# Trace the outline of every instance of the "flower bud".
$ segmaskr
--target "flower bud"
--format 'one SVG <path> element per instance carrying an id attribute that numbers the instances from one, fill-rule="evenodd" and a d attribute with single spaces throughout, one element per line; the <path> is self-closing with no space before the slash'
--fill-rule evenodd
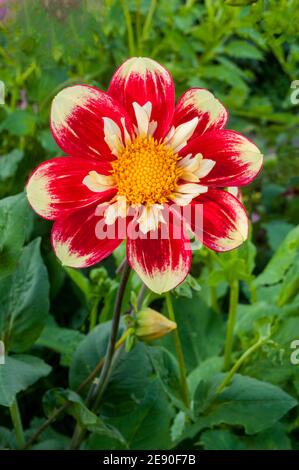
<path id="1" fill-rule="evenodd" d="M 136 324 L 135 333 L 138 338 L 143 341 L 152 341 L 161 337 L 165 335 L 173 330 L 177 328 L 177 324 L 154 310 L 150 308 L 146 308 L 139 312 L 136 317 Z"/>

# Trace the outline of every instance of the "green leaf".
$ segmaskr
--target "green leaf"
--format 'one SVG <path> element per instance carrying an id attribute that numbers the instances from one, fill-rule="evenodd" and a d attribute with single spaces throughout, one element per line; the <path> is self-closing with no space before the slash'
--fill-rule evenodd
<path id="1" fill-rule="evenodd" d="M 237 310 L 237 319 L 235 327 L 235 332 L 241 337 L 245 334 L 251 337 L 255 333 L 256 329 L 257 322 L 264 320 L 268 320 L 269 322 L 279 316 L 281 312 L 279 308 L 275 306 L 265 302 L 258 302 L 251 305 L 243 304 L 239 304 Z"/>
<path id="2" fill-rule="evenodd" d="M 229 430 L 225 429 L 218 430 L 208 430 L 202 433 L 200 440 L 198 444 L 204 447 L 205 450 L 245 450 L 246 446 L 239 437 L 235 435 Z"/>
<path id="3" fill-rule="evenodd" d="M 200 438 L 199 444 L 203 446 L 205 450 L 282 450 L 286 450 L 291 449 L 291 445 L 290 440 L 287 436 L 284 427 L 281 423 L 276 423 L 274 426 L 254 435 L 248 436 L 239 436 L 235 434 L 231 430 L 225 429 L 214 429 L 203 432 Z"/>
<path id="4" fill-rule="evenodd" d="M 221 371 L 223 366 L 223 357 L 216 356 L 214 357 L 210 357 L 201 362 L 201 364 L 197 367 L 189 374 L 188 379 L 188 384 L 190 392 L 192 398 L 200 382 L 209 379 Z"/>
<path id="5" fill-rule="evenodd" d="M 70 437 L 66 436 L 55 430 L 49 425 L 43 432 L 35 441 L 38 442 L 31 447 L 32 450 L 64 450 L 69 448 L 70 442 Z M 40 426 L 44 424 L 44 418 L 40 418 L 34 417 L 30 423 L 30 428 L 25 432 L 30 436 L 34 434 L 40 427 Z"/>
<path id="6" fill-rule="evenodd" d="M 177 361 L 175 357 L 168 351 L 164 348 L 160 347 L 148 347 L 148 351 L 155 371 L 157 375 L 161 381 L 161 385 L 167 394 L 175 404 L 179 407 L 185 407 L 182 403 L 181 392 L 180 394 L 181 387 L 179 375 L 179 370 Z"/>
<path id="7" fill-rule="evenodd" d="M 50 156 L 55 156 L 59 155 L 61 151 L 56 143 L 52 134 L 50 130 L 48 129 L 44 129 L 38 136 L 38 138 L 42 146 L 47 152 Z"/>
<path id="8" fill-rule="evenodd" d="M 283 424 L 278 422 L 274 426 L 263 431 L 255 435 L 251 436 L 247 436 L 245 440 L 247 448 L 251 450 L 289 450 L 292 448 L 290 439 L 287 435 L 285 427 Z"/>
<path id="9" fill-rule="evenodd" d="M 130 410 L 135 408 L 145 395 L 147 387 L 152 379 L 153 373 L 153 366 L 148 352 L 148 348 L 145 344 L 138 342 L 132 351 L 128 352 L 121 350 L 118 360 L 110 377 L 110 380 L 104 395 L 103 402 L 109 413 L 118 414 L 126 413 Z M 70 387 L 75 390 L 81 382 L 87 377 L 106 354 L 111 328 L 111 322 L 107 322 L 99 325 L 93 329 L 79 345 L 74 355 L 70 369 L 69 378 Z M 119 336 L 123 330 L 122 326 Z"/>
<path id="10" fill-rule="evenodd" d="M 5 360 L 5 364 L 0 366 L 0 405 L 8 407 L 11 406 L 16 397 L 19 392 L 25 390 L 39 379 L 48 375 L 52 368 L 42 360 L 33 356 L 25 355 L 17 355 L 15 356 L 6 356 Z"/>
<path id="11" fill-rule="evenodd" d="M 27 232 L 28 224 L 28 220 L 30 220 L 31 212 L 25 195 L 22 193 L 15 196 L 8 197 L 4 199 L 0 200 L 0 279 L 10 274 L 15 267 L 20 256 Z"/>
<path id="12" fill-rule="evenodd" d="M 264 270 L 256 279 L 254 283 L 257 287 L 265 285 L 272 285 L 277 283 L 281 281 L 284 277 L 286 272 L 293 263 L 295 254 L 299 248 L 299 225 L 292 230 L 288 234 Z"/>
<path id="13" fill-rule="evenodd" d="M 1 300 L 0 309 L 0 331 L 6 345 L 6 351 L 22 352 L 28 349 L 37 339 L 46 323 L 49 309 L 49 287 L 47 271 L 40 254 L 40 239 L 36 239 L 24 248 L 16 269 L 13 274 L 0 281 L 0 296 Z"/>
<path id="14" fill-rule="evenodd" d="M 273 251 L 276 251 L 279 246 L 287 235 L 294 227 L 295 226 L 282 220 L 275 220 L 270 222 L 268 222 L 261 225 L 266 229 L 268 240 L 270 246 Z"/>
<path id="15" fill-rule="evenodd" d="M 231 384 L 219 395 L 214 398 L 216 387 L 223 381 L 225 374 L 219 374 L 209 382 L 209 390 L 203 389 L 202 401 L 206 401 L 207 407 L 204 412 L 204 416 L 200 416 L 197 420 L 195 424 L 191 426 L 189 435 L 194 436 L 202 429 L 207 427 L 211 427 L 222 424 L 236 425 L 244 427 L 247 434 L 253 434 L 268 428 L 277 422 L 291 409 L 297 404 L 296 400 L 291 396 L 278 387 L 266 382 L 263 382 L 250 377 L 236 374 L 233 378 Z"/>
<path id="16" fill-rule="evenodd" d="M 72 359 L 73 355 L 81 342 L 85 336 L 78 331 L 70 329 L 57 326 L 47 325 L 43 330 L 41 334 L 36 343 L 36 345 L 45 347 L 53 350 L 61 354 L 61 359 L 60 363 L 64 366 L 70 366 Z"/>
<path id="17" fill-rule="evenodd" d="M 36 124 L 36 116 L 29 112 L 25 110 L 20 109 L 16 109 L 9 114 L 0 126 L 0 130 L 8 130 L 12 135 L 19 136 L 24 136 L 33 134 Z"/>
<path id="18" fill-rule="evenodd" d="M 173 303 L 178 330 L 181 340 L 185 359 L 188 370 L 190 371 L 199 365 L 202 361 L 208 357 L 217 355 L 221 350 L 223 346 L 223 341 L 225 329 L 222 317 L 209 308 L 198 293 L 195 292 L 192 299 L 180 298 L 173 298 Z M 174 349 L 174 345 L 172 335 L 168 335 L 163 338 L 160 343 L 175 354 Z"/>
<path id="19" fill-rule="evenodd" d="M 8 429 L 1 426 L 0 427 L 0 449 L 3 450 L 13 449 L 14 447 L 14 442 L 13 435 L 12 431 Z"/>
<path id="20" fill-rule="evenodd" d="M 68 267 L 64 267 L 65 270 L 74 283 L 78 288 L 84 295 L 86 299 L 87 299 L 90 294 L 90 289 L 91 287 L 88 279 L 80 270 Z"/>
<path id="21" fill-rule="evenodd" d="M 129 353 L 123 349 L 120 351 L 103 398 L 102 411 L 111 425 L 119 430 L 132 449 L 147 448 L 154 448 L 161 445 L 165 448 L 170 447 L 170 421 L 173 415 L 173 408 L 168 396 L 165 391 L 176 379 L 176 373 L 173 369 L 173 364 L 169 355 L 157 357 L 160 353 L 164 354 L 162 350 L 154 351 L 152 347 L 139 342 Z M 74 355 L 70 370 L 70 387 L 75 388 L 87 377 L 105 354 L 110 333 L 111 323 L 109 322 L 97 326 L 81 343 Z M 101 448 L 106 445 L 113 449 L 117 444 L 93 437 L 89 448 L 95 445 Z M 153 430 L 159 428 L 159 435 Z"/>
<path id="22" fill-rule="evenodd" d="M 80 425 L 82 427 L 98 435 L 105 436 L 109 438 L 119 440 L 122 444 L 126 444 L 121 434 L 116 429 L 111 426 L 106 424 L 103 420 L 94 413 L 88 409 L 78 394 L 71 390 L 57 389 L 52 389 L 47 391 L 47 392 L 43 398 L 43 403 L 45 411 L 48 416 L 53 412 L 53 410 L 58 408 L 70 401 L 71 405 L 66 410 L 67 413 L 73 416 Z"/>
<path id="23" fill-rule="evenodd" d="M 235 40 L 231 41 L 225 46 L 224 51 L 226 54 L 232 57 L 242 59 L 247 59 L 262 60 L 263 56 L 263 55 L 259 49 L 255 46 L 243 40 Z"/>
<path id="24" fill-rule="evenodd" d="M 277 300 L 277 305 L 282 306 L 289 302 L 299 291 L 299 251 L 296 256 L 294 256 L 293 264 L 289 269 L 286 274 L 281 285 L 280 294 Z"/>
<path id="25" fill-rule="evenodd" d="M 20 162 L 23 158 L 24 154 L 21 150 L 15 149 L 9 153 L 0 157 L 0 197 L 2 197 L 8 193 L 12 189 L 11 184 L 16 173 Z"/>
<path id="26" fill-rule="evenodd" d="M 256 278 L 253 284 L 257 290 L 257 294 L 258 298 L 267 298 L 272 297 L 272 302 L 282 306 L 287 302 L 297 293 L 299 280 L 298 275 L 299 240 L 299 225 L 290 231 L 273 256 L 262 273 Z M 266 292 L 269 291 L 270 295 Z"/>
<path id="27" fill-rule="evenodd" d="M 109 417 L 109 422 L 113 427 L 117 428 L 124 437 L 127 443 L 128 449 L 135 450 L 170 449 L 172 445 L 170 434 L 170 425 L 174 414 L 168 398 L 158 381 L 154 381 L 148 389 L 144 398 L 134 410 L 121 415 L 113 417 Z M 119 448 L 111 441 L 92 435 L 88 441 L 87 446 L 88 449 L 114 449 Z"/>
<path id="28" fill-rule="evenodd" d="M 196 279 L 189 274 L 186 278 L 185 281 L 175 288 L 174 291 L 175 294 L 180 297 L 185 297 L 187 298 L 192 299 L 193 293 L 195 291 L 199 292 L 201 289 L 201 287 Z"/>

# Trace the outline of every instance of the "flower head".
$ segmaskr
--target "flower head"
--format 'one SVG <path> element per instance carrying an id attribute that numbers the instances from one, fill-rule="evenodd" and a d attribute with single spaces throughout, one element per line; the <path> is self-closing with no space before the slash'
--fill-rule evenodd
<path id="1" fill-rule="evenodd" d="M 51 129 L 56 142 L 67 155 L 44 162 L 34 171 L 27 185 L 27 196 L 35 211 L 43 217 L 55 221 L 52 231 L 52 244 L 57 256 L 65 266 L 86 267 L 99 262 L 109 255 L 126 237 L 128 261 L 148 287 L 159 293 L 170 290 L 183 281 L 191 267 L 191 250 L 188 231 L 193 233 L 203 244 L 215 251 L 228 251 L 241 245 L 248 235 L 248 219 L 242 203 L 228 191 L 219 188 L 245 186 L 256 177 L 262 167 L 262 155 L 255 145 L 239 133 L 224 129 L 228 118 L 227 110 L 207 89 L 193 88 L 184 93 L 175 105 L 173 78 L 163 66 L 148 58 L 131 58 L 119 67 L 113 76 L 107 93 L 91 86 L 75 85 L 62 90 L 53 100 L 51 114 Z"/>

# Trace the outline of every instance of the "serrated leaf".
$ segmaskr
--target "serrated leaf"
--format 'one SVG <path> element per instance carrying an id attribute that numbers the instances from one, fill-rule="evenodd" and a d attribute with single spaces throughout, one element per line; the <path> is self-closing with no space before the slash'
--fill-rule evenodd
<path id="1" fill-rule="evenodd" d="M 263 56 L 263 55 L 259 49 L 255 46 L 243 40 L 243 41 L 239 40 L 235 40 L 230 42 L 225 46 L 224 50 L 226 54 L 232 57 L 236 58 L 245 59 L 249 59 L 262 60 Z"/>
<path id="2" fill-rule="evenodd" d="M 53 410 L 59 408 L 67 402 L 70 402 L 70 406 L 66 407 L 66 412 L 74 417 L 81 427 L 90 431 L 98 435 L 105 436 L 111 439 L 115 439 L 119 441 L 123 444 L 125 444 L 125 440 L 117 430 L 111 426 L 106 424 L 102 419 L 93 412 L 87 408 L 80 396 L 72 390 L 58 389 L 50 389 L 43 398 L 43 402 L 47 415 L 50 415 Z"/>
<path id="3" fill-rule="evenodd" d="M 210 389 L 204 388 L 203 393 L 202 402 L 206 401 L 207 407 L 204 411 L 204 416 L 199 416 L 194 425 L 189 428 L 188 436 L 194 436 L 202 429 L 222 424 L 236 425 L 244 427 L 247 434 L 254 434 L 268 428 L 277 422 L 291 409 L 298 403 L 294 398 L 278 387 L 269 383 L 260 381 L 251 377 L 236 374 L 233 378 L 230 385 L 219 395 L 215 397 L 215 392 L 218 385 L 223 381 L 225 374 L 219 374 L 209 382 Z"/>

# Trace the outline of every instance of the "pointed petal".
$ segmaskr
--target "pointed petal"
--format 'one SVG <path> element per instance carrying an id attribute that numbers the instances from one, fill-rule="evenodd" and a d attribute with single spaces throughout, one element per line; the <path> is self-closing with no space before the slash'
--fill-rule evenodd
<path id="1" fill-rule="evenodd" d="M 152 106 L 150 121 L 157 121 L 157 128 L 153 134 L 155 138 L 159 138 L 164 137 L 170 127 L 173 116 L 174 108 L 174 86 L 172 78 L 168 71 L 158 63 L 152 59 L 140 57 L 135 57 L 129 59 L 119 67 L 113 76 L 108 91 L 109 95 L 119 101 L 125 108 L 130 116 L 133 123 L 138 127 L 138 124 L 133 104 L 135 102 L 142 107 L 147 103 L 150 102 Z"/>
<path id="2" fill-rule="evenodd" d="M 164 206 L 160 204 L 154 204 L 148 207 L 143 205 L 141 213 L 137 220 L 141 233 L 145 234 L 153 230 L 158 230 L 159 224 L 165 222 L 163 215 Z"/>
<path id="3" fill-rule="evenodd" d="M 167 145 L 173 148 L 174 152 L 178 152 L 187 145 L 187 143 L 192 137 L 197 126 L 198 120 L 197 116 L 194 118 L 182 124 L 177 127 L 171 129 L 168 135 L 166 136 L 165 141 Z"/>
<path id="4" fill-rule="evenodd" d="M 200 241 L 214 251 L 228 251 L 238 247 L 248 238 L 248 218 L 245 209 L 238 199 L 226 191 L 210 189 L 208 192 L 199 196 L 191 202 L 191 216 L 184 220 Z"/>
<path id="5" fill-rule="evenodd" d="M 56 255 L 63 265 L 77 268 L 81 268 L 91 266 L 101 261 L 112 253 L 122 241 L 116 226 L 107 227 L 104 220 L 103 215 L 97 215 L 97 204 L 93 204 L 89 206 L 70 213 L 64 217 L 57 219 L 53 226 L 51 237 L 52 245 Z"/>
<path id="6" fill-rule="evenodd" d="M 179 100 L 176 106 L 174 115 L 173 124 L 176 127 L 198 116 L 198 122 L 192 138 L 194 138 L 206 132 L 218 129 L 221 129 L 225 126 L 228 119 L 228 112 L 218 99 L 209 91 L 205 89 L 193 88 L 186 91 Z"/>
<path id="7" fill-rule="evenodd" d="M 68 211 L 85 206 L 94 202 L 106 201 L 112 198 L 117 190 L 108 187 L 101 194 L 93 192 L 82 182 L 91 169 L 103 175 L 109 175 L 111 168 L 110 163 L 80 158 L 64 157 L 60 157 L 46 161 L 37 167 L 29 179 L 26 188 L 28 200 L 33 209 L 41 216 L 50 220 L 54 219 Z"/>
<path id="8" fill-rule="evenodd" d="M 124 218 L 127 216 L 128 208 L 125 196 L 116 196 L 115 200 L 116 201 L 111 204 L 110 203 L 105 211 L 104 216 L 107 225 L 111 225 L 114 224 L 118 217 Z"/>
<path id="9" fill-rule="evenodd" d="M 76 85 L 64 89 L 57 94 L 52 103 L 51 114 L 51 127 L 54 138 L 61 149 L 66 153 L 74 157 L 93 158 L 104 160 L 114 160 L 104 132 L 104 118 L 108 118 L 116 126 L 122 130 L 122 139 L 125 140 L 125 132 L 123 123 L 128 133 L 133 135 L 133 129 L 129 118 L 127 114 L 120 104 L 110 96 L 97 88 L 83 85 Z"/>
<path id="10" fill-rule="evenodd" d="M 216 163 L 208 174 L 200 180 L 201 184 L 215 187 L 238 186 L 248 185 L 258 174 L 262 168 L 263 156 L 255 144 L 254 144 L 242 135 L 236 132 L 229 130 L 221 130 L 206 133 L 203 135 L 194 139 L 185 147 L 181 150 L 180 154 L 182 155 L 201 153 L 204 159 L 210 159 L 216 162 Z"/>
<path id="11" fill-rule="evenodd" d="M 87 186 L 90 191 L 95 192 L 102 192 L 114 187 L 115 182 L 113 176 L 109 175 L 103 175 L 93 170 L 89 171 L 88 175 L 83 179 L 82 183 Z"/>
<path id="12" fill-rule="evenodd" d="M 174 225 L 169 223 L 167 231 L 160 229 L 154 232 L 150 232 L 142 237 L 134 237 L 130 236 L 130 230 L 128 231 L 127 250 L 127 258 L 129 263 L 143 281 L 152 291 L 160 294 L 168 291 L 174 288 L 184 280 L 190 270 L 192 257 L 190 243 L 189 239 L 184 234 L 182 230 L 173 229 Z M 165 228 L 165 223 L 162 227 Z"/>

